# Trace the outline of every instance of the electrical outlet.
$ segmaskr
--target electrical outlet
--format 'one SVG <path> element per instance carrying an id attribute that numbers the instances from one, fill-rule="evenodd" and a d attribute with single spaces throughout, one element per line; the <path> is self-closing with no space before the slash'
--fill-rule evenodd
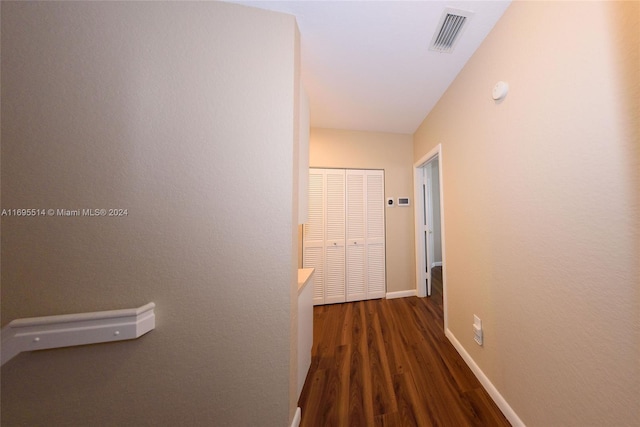
<path id="1" fill-rule="evenodd" d="M 474 322 L 473 326 L 474 334 L 474 339 L 477 344 L 481 346 L 483 345 L 483 337 L 482 322 L 480 318 L 476 315 L 474 315 Z"/>

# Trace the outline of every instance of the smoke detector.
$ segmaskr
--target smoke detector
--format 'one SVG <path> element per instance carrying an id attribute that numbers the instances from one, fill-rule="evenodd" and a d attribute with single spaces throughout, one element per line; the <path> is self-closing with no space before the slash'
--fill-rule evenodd
<path id="1" fill-rule="evenodd" d="M 451 53 L 460 38 L 461 35 L 474 13 L 472 12 L 458 9 L 446 8 L 443 13 L 430 44 L 429 50 L 444 53 Z"/>

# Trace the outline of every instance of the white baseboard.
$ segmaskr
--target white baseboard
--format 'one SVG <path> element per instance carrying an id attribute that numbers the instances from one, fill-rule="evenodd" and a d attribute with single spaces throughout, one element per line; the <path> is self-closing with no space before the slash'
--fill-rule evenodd
<path id="1" fill-rule="evenodd" d="M 442 262 L 436 262 L 432 263 L 432 268 L 435 267 L 442 267 Z"/>
<path id="2" fill-rule="evenodd" d="M 446 329 L 445 334 L 480 382 L 510 423 L 515 427 L 525 427 L 525 425 L 484 373 L 475 362 L 468 352 L 464 348 L 449 329 Z"/>
<path id="3" fill-rule="evenodd" d="M 390 292 L 386 293 L 386 299 L 403 298 L 405 297 L 416 296 L 416 291 L 415 289 L 413 290 L 408 290 L 402 291 Z"/>
<path id="4" fill-rule="evenodd" d="M 299 427 L 301 420 L 301 408 L 299 407 L 297 407 L 291 426 L 292 427 Z"/>

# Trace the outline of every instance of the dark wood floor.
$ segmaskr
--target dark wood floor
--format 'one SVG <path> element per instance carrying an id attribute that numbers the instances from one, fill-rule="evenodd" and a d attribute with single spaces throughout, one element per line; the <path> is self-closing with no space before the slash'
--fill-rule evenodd
<path id="1" fill-rule="evenodd" d="M 445 336 L 443 330 L 442 283 L 434 276 L 433 296 L 429 298 L 409 298 L 374 300 L 314 307 L 314 340 L 311 366 L 299 402 L 302 412 L 301 427 L 358 426 L 456 426 L 510 426 L 508 422 Z"/>

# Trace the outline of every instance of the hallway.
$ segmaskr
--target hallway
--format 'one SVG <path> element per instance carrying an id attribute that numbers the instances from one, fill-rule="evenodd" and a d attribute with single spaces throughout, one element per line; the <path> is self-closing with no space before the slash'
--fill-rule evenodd
<path id="1" fill-rule="evenodd" d="M 314 308 L 314 341 L 311 367 L 299 401 L 302 412 L 301 427 L 349 426 L 509 426 L 508 422 L 445 336 L 443 330 L 442 283 L 437 274 L 441 269 L 434 270 L 433 296 L 429 298 L 411 298 L 371 300 L 351 303 L 318 306 Z"/>

